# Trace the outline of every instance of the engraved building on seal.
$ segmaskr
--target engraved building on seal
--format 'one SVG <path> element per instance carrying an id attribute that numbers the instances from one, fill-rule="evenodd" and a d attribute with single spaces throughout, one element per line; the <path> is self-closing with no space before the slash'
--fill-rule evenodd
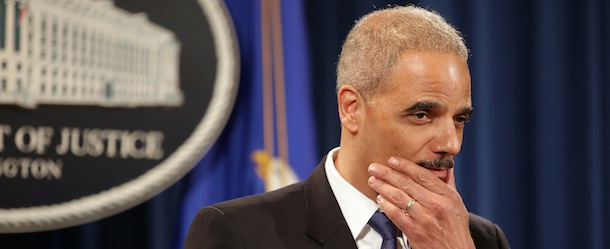
<path id="1" fill-rule="evenodd" d="M 183 102 L 183 94 L 179 86 L 179 59 L 180 45 L 172 32 L 149 21 L 144 13 L 133 14 L 115 6 L 112 0 L 0 0 L 0 104 L 10 104 L 34 109 L 38 104 L 53 105 L 95 105 L 109 107 L 180 106 Z"/>

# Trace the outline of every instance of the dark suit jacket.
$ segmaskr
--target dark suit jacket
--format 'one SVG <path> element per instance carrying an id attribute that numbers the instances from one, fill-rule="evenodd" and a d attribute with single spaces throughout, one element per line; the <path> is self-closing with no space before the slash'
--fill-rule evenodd
<path id="1" fill-rule="evenodd" d="M 220 248 L 224 249 L 243 248 L 279 249 L 284 248 L 335 248 L 342 249 L 357 248 L 327 179 L 323 161 L 305 181 L 271 192 L 237 199 L 202 208 L 198 213 L 192 223 L 185 242 L 185 248 Z M 506 238 L 498 226 L 481 217 L 470 213 L 470 228 L 476 247 L 480 249 L 509 248 Z"/>

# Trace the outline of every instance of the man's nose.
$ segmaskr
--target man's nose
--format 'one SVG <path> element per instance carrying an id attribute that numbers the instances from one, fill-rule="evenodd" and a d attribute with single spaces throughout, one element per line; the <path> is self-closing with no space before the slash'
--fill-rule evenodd
<path id="1" fill-rule="evenodd" d="M 460 151 L 461 147 L 461 133 L 456 126 L 452 118 L 451 120 L 444 121 L 439 125 L 438 132 L 433 145 L 433 151 L 436 153 L 443 154 L 456 155 Z"/>

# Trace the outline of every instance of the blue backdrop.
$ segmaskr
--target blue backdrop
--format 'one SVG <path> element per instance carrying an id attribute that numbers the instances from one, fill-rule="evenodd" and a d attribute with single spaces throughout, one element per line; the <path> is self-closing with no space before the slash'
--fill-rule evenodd
<path id="1" fill-rule="evenodd" d="M 610 155 L 610 2 L 602 0 L 569 1 L 565 0 L 499 1 L 474 0 L 458 1 L 418 1 L 416 4 L 438 11 L 463 32 L 471 52 L 469 61 L 472 78 L 475 113 L 466 130 L 463 148 L 457 163 L 458 187 L 469 209 L 493 220 L 502 226 L 513 248 L 583 248 L 602 249 L 610 247 L 610 171 L 603 160 Z M 334 85 L 336 60 L 344 37 L 359 16 L 390 4 L 405 5 L 407 1 L 321 0 L 289 1 L 281 3 L 296 3 L 288 16 L 302 14 L 304 29 L 286 29 L 284 36 L 306 40 L 300 45 L 284 47 L 285 51 L 305 51 L 304 73 L 297 78 L 310 77 L 305 81 L 313 96 L 301 103 L 313 109 L 313 126 L 306 134 L 314 138 L 316 149 L 308 160 L 315 162 L 339 142 L 339 123 L 336 112 Z M 178 248 L 181 243 L 189 211 L 184 205 L 194 185 L 211 184 L 205 177 L 196 175 L 211 165 L 201 162 L 190 175 L 150 201 L 118 215 L 93 223 L 55 231 L 14 235 L 0 235 L 1 247 L 5 248 Z M 259 10 L 259 0 L 226 0 L 229 10 L 234 15 L 242 56 L 242 79 L 238 98 L 250 93 L 248 82 L 256 77 L 257 50 L 257 29 L 253 23 Z M 226 196 L 214 196 L 214 201 L 263 190 L 261 184 L 252 179 L 253 188 L 234 181 L 217 185 Z M 237 135 L 229 130 L 238 126 L 232 122 L 215 148 L 217 155 L 234 151 L 231 146 L 222 146 Z M 248 119 L 246 112 L 236 105 L 231 121 Z M 240 174 L 249 171 L 223 168 L 226 174 Z M 292 73 L 286 68 L 286 86 L 291 84 L 288 79 Z M 220 173 L 215 180 L 222 181 L 233 178 L 223 178 Z M 242 126 L 243 135 L 252 126 Z M 211 196 L 202 194 L 195 197 L 203 199 Z"/>

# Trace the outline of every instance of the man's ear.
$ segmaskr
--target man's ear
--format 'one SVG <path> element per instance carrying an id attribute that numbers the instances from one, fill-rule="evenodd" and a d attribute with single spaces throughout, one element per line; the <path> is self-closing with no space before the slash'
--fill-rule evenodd
<path id="1" fill-rule="evenodd" d="M 337 93 L 338 110 L 341 123 L 343 128 L 353 134 L 357 133 L 359 124 L 359 122 L 362 117 L 359 116 L 362 108 L 363 101 L 362 97 L 357 89 L 350 85 L 345 85 L 340 88 Z"/>

